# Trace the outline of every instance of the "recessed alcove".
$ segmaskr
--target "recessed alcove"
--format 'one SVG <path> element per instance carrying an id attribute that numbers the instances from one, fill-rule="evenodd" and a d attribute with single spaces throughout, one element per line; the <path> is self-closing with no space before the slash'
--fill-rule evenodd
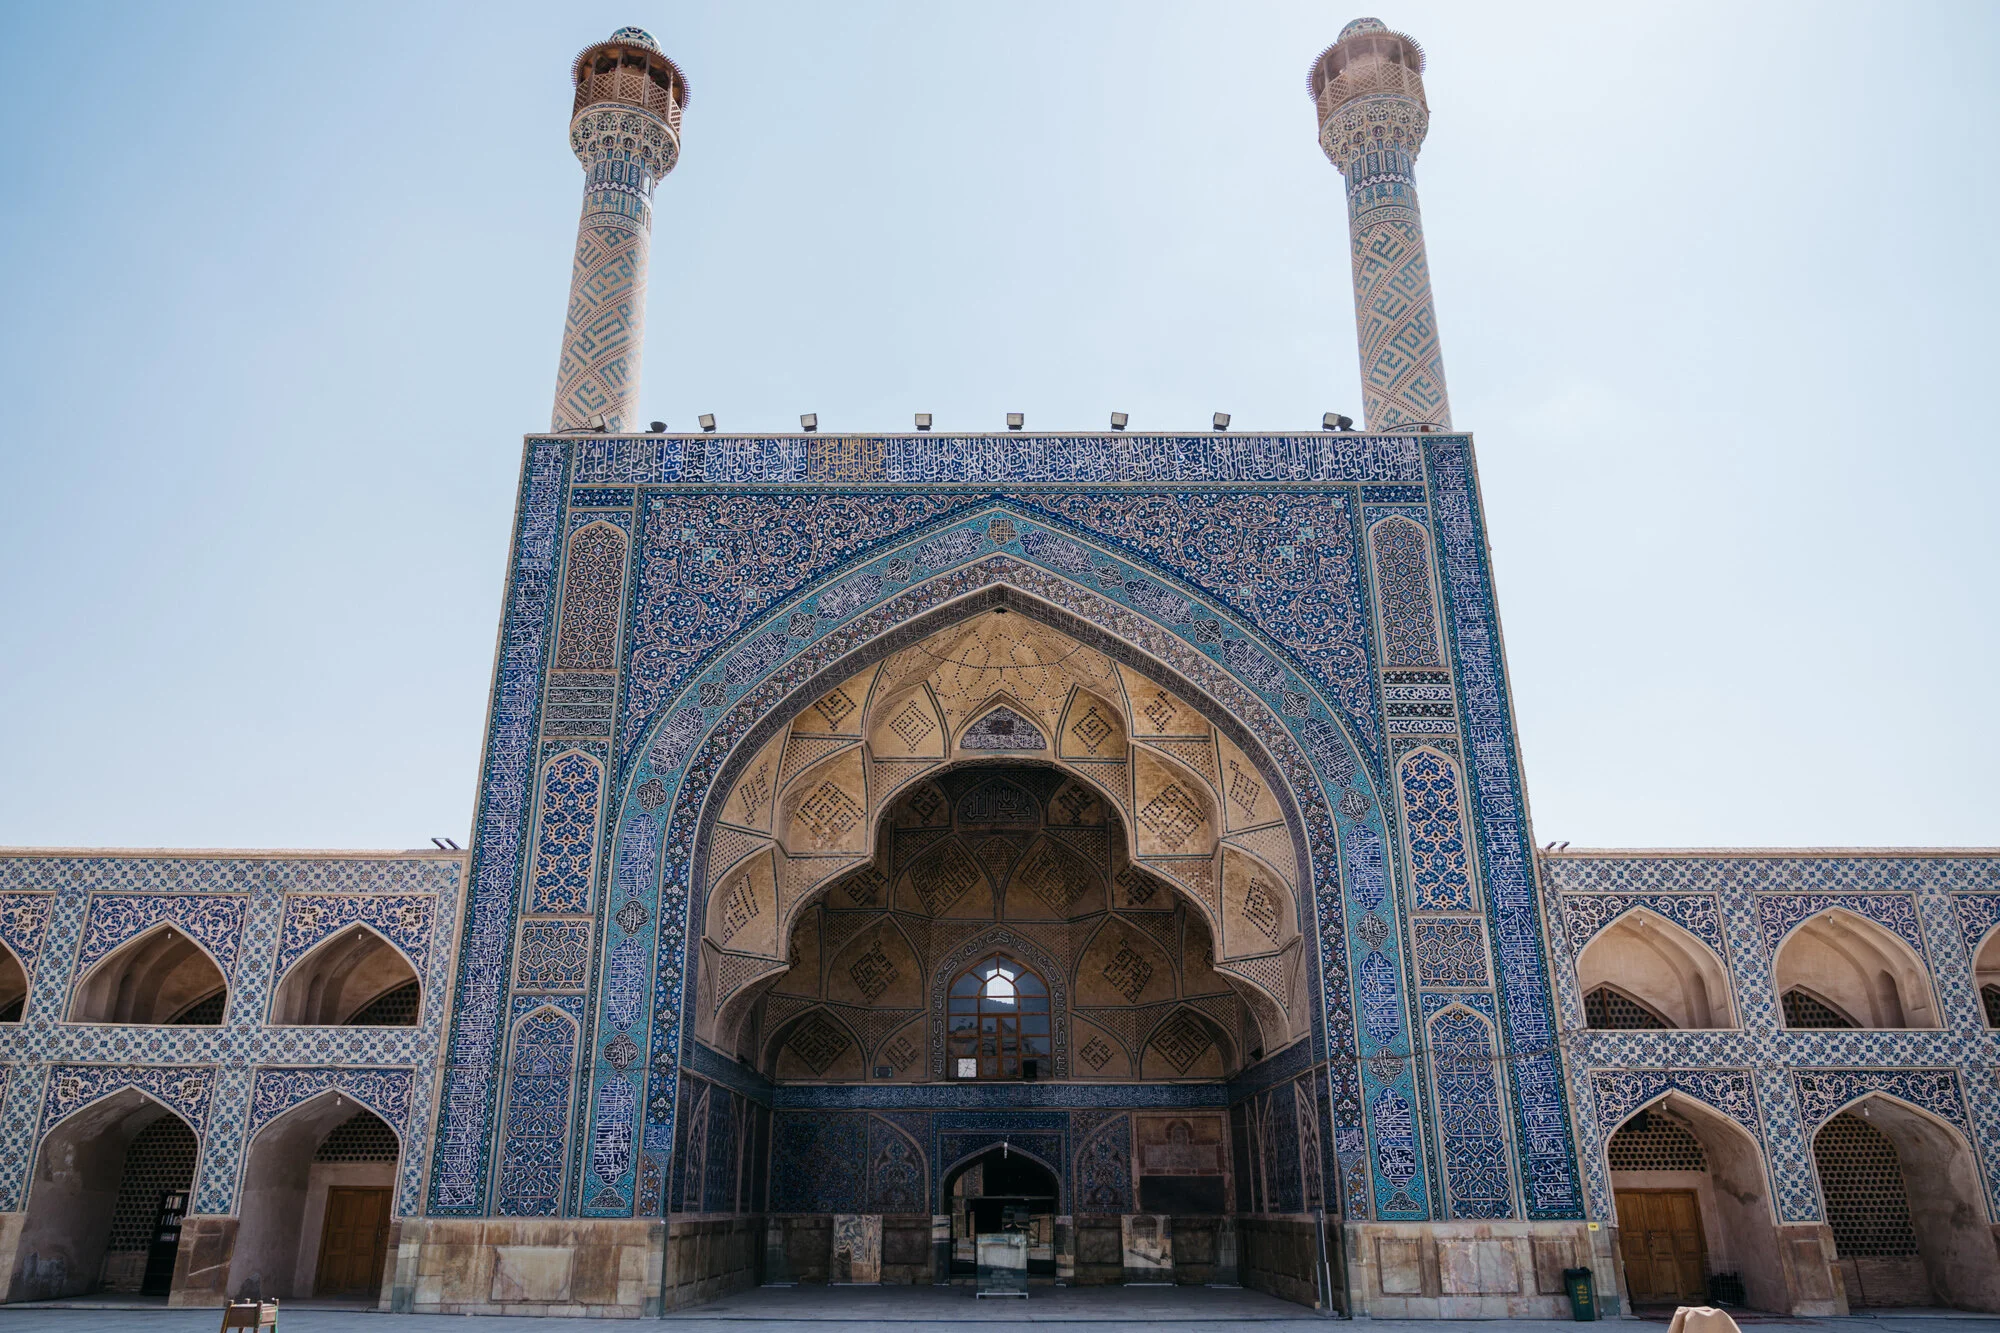
<path id="1" fill-rule="evenodd" d="M 147 932 L 119 947 L 99 962 L 76 988 L 69 1017 L 74 1022 L 197 1026 L 221 1024 L 227 1004 L 227 980 L 213 958 L 183 930 L 164 925 Z"/>
<path id="2" fill-rule="evenodd" d="M 293 964 L 279 984 L 273 998 L 270 1021 L 275 1024 L 313 1026 L 339 1025 L 411 1026 L 416 1023 L 421 995 L 419 979 L 406 956 L 380 934 L 364 926 L 352 926 L 330 937 Z"/>

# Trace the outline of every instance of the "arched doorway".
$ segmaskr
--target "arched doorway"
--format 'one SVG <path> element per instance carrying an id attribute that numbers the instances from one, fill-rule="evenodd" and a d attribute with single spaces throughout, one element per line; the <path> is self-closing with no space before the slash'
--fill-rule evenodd
<path id="1" fill-rule="evenodd" d="M 1636 1307 L 1708 1304 L 1714 1299 L 1738 1299 L 1757 1309 L 1789 1313 L 1792 1304 L 1782 1264 L 1766 1172 L 1760 1148 L 1741 1125 L 1702 1102 L 1679 1093 L 1674 1093 L 1632 1114 L 1608 1139 L 1606 1149 L 1619 1226 L 1619 1241 L 1630 1298 Z M 1741 1297 L 1721 1295 L 1733 1282 L 1741 1285 Z M 1715 1298 L 1710 1295 L 1710 1279 L 1721 1279 Z"/>
<path id="2" fill-rule="evenodd" d="M 248 1299 L 315 1297 L 373 1301 L 379 1292 L 384 1270 L 400 1141 L 394 1130 L 374 1113 L 338 1091 L 328 1091 L 279 1116 L 258 1133 L 247 1153 L 241 1202 L 241 1223 L 228 1279 L 229 1294 Z"/>
<path id="3" fill-rule="evenodd" d="M 165 1105 L 129 1087 L 76 1111 L 46 1134 L 38 1152 L 15 1275 L 8 1301 L 59 1299 L 101 1291 L 166 1296 L 171 1285 L 179 1221 L 186 1211 L 200 1147 L 193 1129 Z"/>
<path id="4" fill-rule="evenodd" d="M 1027 1237 L 1030 1274 L 1053 1276 L 1056 1270 L 1054 1249 L 1055 1219 L 1061 1212 L 1061 1191 L 1057 1173 L 1038 1159 L 1004 1143 L 958 1164 L 944 1180 L 945 1207 L 952 1219 L 952 1273 L 965 1276 L 976 1272 L 976 1236 L 1016 1230 Z"/>
<path id="5" fill-rule="evenodd" d="M 1825 1213 L 1851 1308 L 1937 1305 L 1987 1311 L 2000 1310 L 2000 1271 L 1979 1183 L 1980 1170 L 1962 1136 L 1942 1122 L 1896 1099 L 1875 1094 L 1830 1117 L 1813 1137 L 1813 1154 Z"/>

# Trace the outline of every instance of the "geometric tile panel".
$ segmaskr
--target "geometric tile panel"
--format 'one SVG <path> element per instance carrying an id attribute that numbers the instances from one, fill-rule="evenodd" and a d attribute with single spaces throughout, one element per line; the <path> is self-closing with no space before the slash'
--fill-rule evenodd
<path id="1" fill-rule="evenodd" d="M 458 856 L 277 855 L 202 857 L 90 855 L 0 857 L 0 939 L 40 955 L 25 1023 L 0 1025 L 0 1068 L 7 1068 L 5 1109 L 0 1115 L 0 1211 L 22 1206 L 42 1135 L 55 1120 L 121 1087 L 135 1087 L 173 1107 L 196 1127 L 201 1141 L 193 1210 L 213 1214 L 234 1214 L 249 1139 L 275 1115 L 327 1089 L 341 1091 L 379 1112 L 406 1144 L 397 1180 L 396 1216 L 417 1213 L 431 1145 L 431 1108 L 464 865 Z M 135 936 L 169 923 L 209 949 L 229 976 L 231 1001 L 220 1026 L 198 1027 L 69 1023 L 64 1020 L 75 981 Z M 263 1024 L 273 989 L 300 957 L 341 930 L 365 924 L 405 953 L 417 967 L 421 1002 L 415 1027 L 274 1027 Z"/>

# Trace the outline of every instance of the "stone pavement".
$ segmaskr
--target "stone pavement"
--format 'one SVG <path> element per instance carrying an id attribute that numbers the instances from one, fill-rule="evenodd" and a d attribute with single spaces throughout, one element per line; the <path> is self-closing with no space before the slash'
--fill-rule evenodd
<path id="1" fill-rule="evenodd" d="M 1163 1325 L 1220 1329 L 1227 1333 L 1322 1333 L 1331 1321 L 1295 1305 L 1254 1291 L 1198 1288 L 1035 1288 L 1029 1300 L 976 1300 L 968 1287 L 802 1287 L 753 1289 L 665 1317 L 675 1333 L 802 1333 L 807 1325 L 837 1324 L 839 1333 L 983 1333 L 995 1323 L 1090 1324 L 1094 1333 L 1146 1333 Z M 282 1309 L 279 1333 L 610 1333 L 606 1321 L 556 1318 L 529 1321 L 505 1316 L 389 1315 L 350 1306 L 288 1301 Z M 0 1333 L 214 1333 L 219 1315 L 214 1309 L 168 1310 L 163 1305 L 115 1298 L 0 1307 Z M 2000 1317 L 1928 1310 L 1888 1311 L 1845 1319 L 1788 1319 L 1752 1316 L 1746 1325 L 1775 1324 L 1818 1333 L 2000 1333 Z M 1496 1321 L 1370 1321 L 1369 1333 L 1495 1333 Z M 1507 1320 L 1508 1333 L 1558 1333 L 1574 1327 L 1568 1321 Z M 1661 1322 L 1621 1321 L 1638 1332 L 1643 1327 L 1665 1332 Z"/>

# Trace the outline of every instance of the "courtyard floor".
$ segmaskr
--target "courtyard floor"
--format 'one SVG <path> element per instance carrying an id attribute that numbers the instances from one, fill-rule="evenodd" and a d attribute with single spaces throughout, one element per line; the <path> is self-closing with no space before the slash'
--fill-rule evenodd
<path id="1" fill-rule="evenodd" d="M 665 1317 L 676 1333 L 802 1333 L 807 1325 L 838 1324 L 842 1333 L 980 1333 L 994 1323 L 1090 1324 L 1096 1333 L 1140 1333 L 1167 1324 L 1253 1333 L 1304 1333 L 1332 1322 L 1287 1302 L 1249 1290 L 1194 1288 L 1036 1288 L 1028 1300 L 977 1300 L 968 1287 L 756 1288 Z M 105 1297 L 0 1307 L 0 1329 L 7 1333 L 211 1333 L 220 1321 L 216 1309 L 168 1309 L 157 1301 Z M 503 1316 L 389 1315 L 347 1304 L 285 1302 L 278 1333 L 523 1333 L 523 1321 Z M 1744 1322 L 1834 1333 L 2000 1333 L 2000 1317 L 1939 1310 L 1897 1310 L 1839 1319 L 1793 1319 L 1754 1315 Z M 1487 1333 L 1498 1321 L 1372 1321 L 1367 1326 L 1382 1333 Z M 615 1325 L 599 1320 L 551 1318 L 532 1323 L 538 1333 L 608 1333 Z M 1523 1333 L 1560 1333 L 1570 1321 L 1505 1321 Z"/>

